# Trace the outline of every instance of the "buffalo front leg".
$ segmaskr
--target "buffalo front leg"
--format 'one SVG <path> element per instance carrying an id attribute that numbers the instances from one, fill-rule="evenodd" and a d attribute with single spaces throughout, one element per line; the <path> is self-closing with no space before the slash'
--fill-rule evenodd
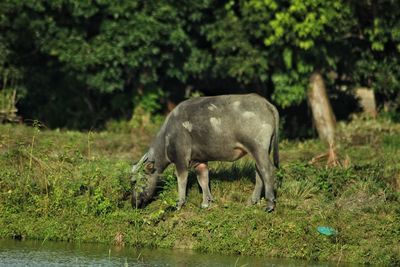
<path id="1" fill-rule="evenodd" d="M 209 172 L 207 163 L 199 163 L 195 168 L 197 175 L 197 179 L 200 186 L 202 190 L 203 200 L 201 206 L 203 208 L 208 208 L 213 198 L 210 191 L 209 184 Z"/>
<path id="2" fill-rule="evenodd" d="M 177 210 L 180 210 L 182 207 L 186 202 L 186 193 L 188 177 L 188 172 L 187 167 L 181 167 L 175 166 L 177 167 L 176 172 L 176 174 L 178 182 L 178 193 Z"/>

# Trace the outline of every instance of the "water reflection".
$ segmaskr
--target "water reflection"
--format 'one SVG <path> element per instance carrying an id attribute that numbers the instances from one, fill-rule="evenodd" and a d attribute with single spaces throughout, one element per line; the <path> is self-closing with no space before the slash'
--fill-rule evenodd
<path id="1" fill-rule="evenodd" d="M 268 259 L 255 257 L 235 256 L 227 256 L 211 254 L 201 254 L 186 250 L 158 250 L 142 249 L 138 250 L 131 248 L 112 247 L 96 244 L 82 244 L 76 243 L 54 242 L 22 241 L 10 240 L 0 240 L 0 266 L 133 266 L 137 267 L 152 266 L 183 266 L 202 266 L 206 267 L 235 266 L 328 266 L 336 266 L 336 264 L 310 263 L 310 262 L 276 259 Z"/>

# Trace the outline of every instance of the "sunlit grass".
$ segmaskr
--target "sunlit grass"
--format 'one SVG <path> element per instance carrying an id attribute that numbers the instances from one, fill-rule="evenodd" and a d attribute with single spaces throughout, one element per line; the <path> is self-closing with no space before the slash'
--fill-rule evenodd
<path id="1" fill-rule="evenodd" d="M 277 207 L 274 213 L 268 214 L 263 211 L 264 200 L 258 205 L 248 206 L 247 202 L 254 187 L 254 163 L 248 156 L 234 163 L 223 163 L 215 162 L 210 164 L 210 181 L 214 202 L 210 209 L 200 209 L 202 196 L 195 175 L 191 172 L 186 206 L 179 212 L 173 210 L 177 197 L 177 185 L 173 166 L 166 170 L 155 201 L 143 210 L 132 210 L 130 203 L 130 171 L 132 163 L 144 153 L 154 131 L 144 136 L 138 132 L 94 132 L 86 133 L 22 126 L 0 125 L 0 237 L 112 243 L 118 233 L 125 245 L 188 248 L 192 248 L 206 252 L 236 253 L 250 255 L 289 257 L 317 260 L 345 261 L 395 265 L 400 262 L 399 231 L 400 169 L 399 140 L 400 128 L 395 124 L 365 121 L 356 121 L 352 124 L 339 126 L 338 156 L 349 155 L 350 165 L 346 168 L 326 168 L 322 163 L 316 166 L 308 164 L 309 160 L 325 150 L 324 145 L 314 139 L 301 142 L 284 140 L 280 144 L 282 166 L 277 172 Z M 317 234 L 316 227 L 321 225 L 331 226 L 339 232 L 333 239 Z"/>

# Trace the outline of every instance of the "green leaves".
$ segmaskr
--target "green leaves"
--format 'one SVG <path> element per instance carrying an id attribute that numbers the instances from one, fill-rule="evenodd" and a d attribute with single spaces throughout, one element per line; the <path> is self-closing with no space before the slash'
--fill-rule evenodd
<path id="1" fill-rule="evenodd" d="M 305 99 L 307 86 L 306 83 L 306 79 L 302 80 L 296 72 L 292 71 L 288 73 L 277 73 L 272 76 L 272 80 L 275 86 L 275 91 L 273 96 L 273 100 L 277 103 L 284 108 L 288 107 L 292 105 L 299 104 Z"/>
<path id="2" fill-rule="evenodd" d="M 264 43 L 267 47 L 288 42 L 303 50 L 308 50 L 314 47 L 316 43 L 320 38 L 324 39 L 328 31 L 339 25 L 344 16 L 348 14 L 346 5 L 338 1 L 304 1 L 292 0 L 288 6 L 280 5 L 278 9 L 272 11 L 274 15 L 269 21 L 265 28 L 265 36 Z M 270 6 L 269 1 L 266 1 L 265 5 Z"/>
<path id="3" fill-rule="evenodd" d="M 68 112 L 67 116 L 74 116 L 77 121 L 90 117 L 89 121 L 104 121 L 103 113 L 117 114 L 128 117 L 139 100 L 158 103 L 160 97 L 173 96 L 181 100 L 183 88 L 191 86 L 196 90 L 209 92 L 218 87 L 218 94 L 230 86 L 228 93 L 247 90 L 263 92 L 285 108 L 304 101 L 307 80 L 311 72 L 317 69 L 323 73 L 335 73 L 334 85 L 347 84 L 349 89 L 357 85 L 373 87 L 387 99 L 394 98 L 400 87 L 400 75 L 396 68 L 397 60 L 400 49 L 400 6 L 398 1 L 386 0 L 374 5 L 369 2 L 333 0 L 290 0 L 286 1 L 268 0 L 230 1 L 223 3 L 208 0 L 176 2 L 163 0 L 157 1 L 115 1 L 107 0 L 87 1 L 67 0 L 45 1 L 15 1 L 5 0 L 0 3 L 0 70 L 7 68 L 16 70 L 23 76 L 20 82 L 28 88 L 26 96 L 19 104 L 26 107 L 19 109 L 31 112 L 27 117 L 45 117 L 59 109 Z M 129 98 L 122 107 L 112 108 L 110 103 L 123 94 Z M 55 126 L 65 126 L 60 115 L 46 121 L 61 121 Z M 154 110 L 160 108 L 146 102 Z"/>
<path id="4" fill-rule="evenodd" d="M 283 54 L 283 58 L 285 65 L 287 69 L 291 69 L 292 67 L 292 58 L 293 54 L 291 49 L 287 48 L 285 50 L 284 48 Z"/>

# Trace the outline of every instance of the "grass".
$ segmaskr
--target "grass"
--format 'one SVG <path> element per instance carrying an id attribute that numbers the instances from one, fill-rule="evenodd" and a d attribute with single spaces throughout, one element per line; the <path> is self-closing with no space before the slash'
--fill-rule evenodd
<path id="1" fill-rule="evenodd" d="M 400 264 L 400 125 L 382 121 L 371 121 L 358 119 L 349 124 L 339 125 L 337 150 L 339 155 L 350 159 L 350 167 L 326 169 L 323 165 L 308 165 L 308 161 L 314 156 L 325 152 L 324 146 L 316 140 L 296 141 L 283 140 L 280 145 L 282 167 L 277 173 L 278 186 L 278 202 L 276 211 L 270 215 L 264 212 L 261 204 L 249 207 L 245 204 L 254 187 L 254 166 L 252 161 L 246 158 L 233 163 L 211 163 L 211 189 L 216 202 L 209 210 L 200 209 L 201 194 L 193 172 L 190 176 L 187 205 L 179 212 L 173 210 L 177 194 L 177 186 L 173 168 L 168 168 L 161 184 L 158 198 L 143 210 L 131 209 L 129 176 L 132 163 L 142 155 L 158 127 L 141 128 L 132 132 L 115 130 L 106 132 L 81 132 L 54 130 L 47 130 L 37 123 L 32 127 L 20 125 L 0 125 L 0 238 L 59 240 L 78 242 L 94 242 L 145 247 L 182 248 L 196 249 L 203 252 L 281 257 L 326 261 L 365 263 L 396 266 Z M 339 234 L 327 237 L 318 233 L 316 228 L 321 225 L 333 227 Z"/>

